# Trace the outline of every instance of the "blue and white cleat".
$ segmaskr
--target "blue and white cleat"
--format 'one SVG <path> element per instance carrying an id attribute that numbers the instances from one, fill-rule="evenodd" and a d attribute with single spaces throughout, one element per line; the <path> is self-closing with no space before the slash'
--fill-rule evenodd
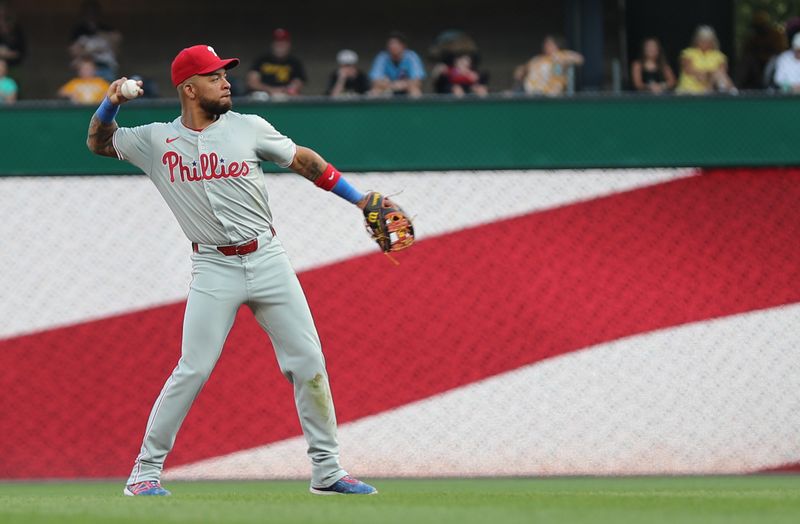
<path id="1" fill-rule="evenodd" d="M 361 481 L 349 475 L 347 475 L 328 487 L 322 488 L 311 486 L 310 492 L 317 495 L 373 495 L 378 493 L 377 489 L 372 486 Z"/>
<path id="2" fill-rule="evenodd" d="M 124 489 L 123 494 L 126 496 L 168 496 L 172 493 L 162 487 L 159 481 L 144 481 L 128 485 Z"/>

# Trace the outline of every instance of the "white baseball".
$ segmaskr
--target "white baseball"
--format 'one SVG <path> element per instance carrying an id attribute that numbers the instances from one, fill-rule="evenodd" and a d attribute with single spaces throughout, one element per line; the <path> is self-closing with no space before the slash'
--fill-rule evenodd
<path id="1" fill-rule="evenodd" d="M 121 84 L 120 90 L 121 94 L 126 98 L 130 100 L 137 98 L 141 93 L 141 89 L 136 80 L 129 79 Z"/>

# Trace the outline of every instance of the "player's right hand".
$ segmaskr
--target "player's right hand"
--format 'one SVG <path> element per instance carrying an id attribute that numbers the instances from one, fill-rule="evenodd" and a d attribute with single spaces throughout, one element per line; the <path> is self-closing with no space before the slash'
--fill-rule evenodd
<path id="1" fill-rule="evenodd" d="M 112 104 L 119 105 L 128 101 L 130 101 L 122 95 L 121 91 L 121 87 L 124 82 L 127 81 L 127 77 L 121 77 L 111 83 L 107 91 L 107 96 Z M 142 87 L 143 83 L 140 79 L 137 83 L 141 89 Z"/>

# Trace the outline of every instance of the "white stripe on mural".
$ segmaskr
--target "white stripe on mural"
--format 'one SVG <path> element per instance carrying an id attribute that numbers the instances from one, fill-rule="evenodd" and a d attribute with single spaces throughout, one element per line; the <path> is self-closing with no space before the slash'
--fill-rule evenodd
<path id="1" fill-rule="evenodd" d="M 0 276 L 0 338 L 184 300 L 190 278 L 189 245 L 158 193 L 145 177 L 50 177 L 0 178 L 0 204 L 4 217 L 0 224 L 3 254 Z M 419 238 L 455 231 L 465 227 L 688 176 L 692 170 L 594 171 L 541 171 L 380 173 L 347 175 L 362 189 L 379 189 L 387 194 L 398 193 L 397 200 L 415 217 Z M 276 228 L 298 271 L 377 250 L 365 233 L 359 213 L 342 200 L 320 191 L 297 175 L 267 175 Z"/>
<path id="2" fill-rule="evenodd" d="M 739 473 L 800 461 L 800 362 L 796 353 L 800 343 L 800 304 L 738 315 L 631 337 L 525 367 L 339 427 L 343 464 L 355 475 L 374 476 L 684 474 Z M 166 473 L 167 479 L 308 477 L 309 469 L 302 437 L 170 469 Z"/>

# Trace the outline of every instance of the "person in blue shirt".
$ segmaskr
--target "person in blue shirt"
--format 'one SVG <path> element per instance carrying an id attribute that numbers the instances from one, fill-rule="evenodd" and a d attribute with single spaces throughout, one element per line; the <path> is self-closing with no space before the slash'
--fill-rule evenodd
<path id="1" fill-rule="evenodd" d="M 8 67 L 5 59 L 0 58 L 0 105 L 16 103 L 18 91 L 18 87 L 16 83 L 12 78 L 8 76 Z"/>
<path id="2" fill-rule="evenodd" d="M 375 57 L 370 74 L 373 87 L 370 93 L 374 95 L 399 95 L 420 96 L 422 92 L 422 81 L 425 77 L 425 71 L 421 60 L 417 53 L 407 48 L 407 39 L 401 32 L 392 32 L 388 38 L 386 50 L 382 51 Z"/>

